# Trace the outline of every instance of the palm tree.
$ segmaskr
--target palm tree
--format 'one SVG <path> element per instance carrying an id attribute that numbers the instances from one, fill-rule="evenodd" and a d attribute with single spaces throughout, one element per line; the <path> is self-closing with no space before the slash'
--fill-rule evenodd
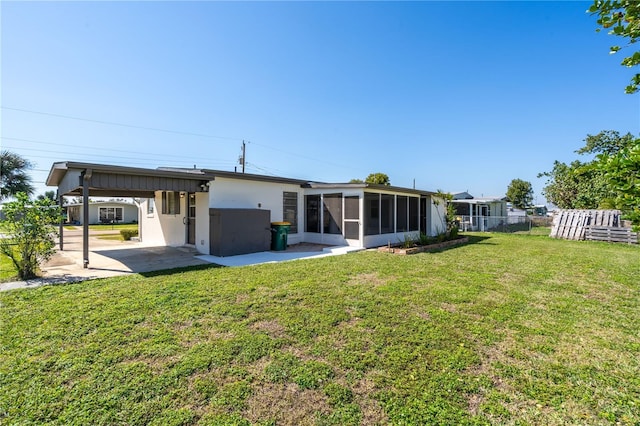
<path id="1" fill-rule="evenodd" d="M 26 171 L 32 168 L 33 164 L 19 155 L 8 151 L 2 151 L 0 154 L 0 201 L 13 196 L 19 192 L 23 192 L 29 195 L 33 194 L 35 189 L 31 182 L 31 177 Z"/>

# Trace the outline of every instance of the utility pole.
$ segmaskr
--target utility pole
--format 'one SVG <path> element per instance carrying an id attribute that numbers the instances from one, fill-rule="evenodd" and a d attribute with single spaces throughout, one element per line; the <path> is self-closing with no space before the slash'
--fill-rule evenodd
<path id="1" fill-rule="evenodd" d="M 242 171 L 243 175 L 245 173 L 246 153 L 246 144 L 244 140 L 242 142 L 242 153 L 239 159 L 241 161 L 239 161 L 242 166 Z"/>

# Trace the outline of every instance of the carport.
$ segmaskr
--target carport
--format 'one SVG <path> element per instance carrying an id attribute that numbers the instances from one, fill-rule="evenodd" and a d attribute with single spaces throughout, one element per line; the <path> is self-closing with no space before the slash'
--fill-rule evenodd
<path id="1" fill-rule="evenodd" d="M 53 164 L 46 181 L 47 186 L 56 186 L 59 205 L 63 207 L 63 196 L 82 196 L 83 213 L 85 218 L 89 216 L 89 197 L 115 197 L 154 198 L 156 191 L 169 191 L 189 193 L 202 192 L 208 192 L 208 183 L 216 177 L 199 169 L 173 169 L 169 168 L 149 169 L 66 161 Z M 83 265 L 86 269 L 89 264 L 89 227 L 88 220 L 84 220 L 82 225 L 83 231 Z M 59 227 L 59 250 L 64 251 L 64 228 L 61 220 Z"/>

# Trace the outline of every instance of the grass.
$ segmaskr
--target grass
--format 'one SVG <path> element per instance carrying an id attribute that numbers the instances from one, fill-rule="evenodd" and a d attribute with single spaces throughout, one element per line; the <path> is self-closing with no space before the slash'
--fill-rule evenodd
<path id="1" fill-rule="evenodd" d="M 0 253 L 0 282 L 4 282 L 11 281 L 17 278 L 17 271 L 11 259 L 4 254 Z"/>
<path id="2" fill-rule="evenodd" d="M 401 256 L 368 251 L 342 256 L 239 268 L 197 268 L 0 293 L 0 424 L 302 425 L 437 424 L 608 424 L 637 425 L 640 421 L 640 272 L 640 247 L 590 242 L 564 241 L 529 235 L 471 234 L 471 244 L 440 252 Z"/>
<path id="3" fill-rule="evenodd" d="M 129 223 L 127 224 L 121 223 L 116 224 L 97 224 L 89 225 L 89 230 L 120 230 L 125 229 L 138 230 L 138 224 L 132 223 L 134 224 Z M 72 230 L 78 229 L 82 229 L 82 225 L 65 225 L 65 229 Z"/>
<path id="4" fill-rule="evenodd" d="M 96 224 L 94 225 L 89 225 L 89 229 L 95 231 L 112 231 L 117 230 L 119 231 L 123 230 L 138 231 L 138 224 Z M 115 234 L 110 232 L 111 233 L 99 234 L 91 234 L 98 239 L 105 240 L 124 241 L 124 239 L 120 233 Z M 64 229 L 69 230 L 81 229 L 83 226 L 66 225 Z"/>

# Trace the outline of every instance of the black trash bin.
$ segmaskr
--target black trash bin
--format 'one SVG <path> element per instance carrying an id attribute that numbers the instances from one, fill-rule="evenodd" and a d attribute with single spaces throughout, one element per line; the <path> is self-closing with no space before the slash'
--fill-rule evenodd
<path id="1" fill-rule="evenodd" d="M 290 228 L 291 224 L 288 222 L 271 222 L 271 231 L 272 235 L 271 244 L 271 250 L 276 251 L 281 251 L 286 250 L 287 246 L 288 232 Z"/>

